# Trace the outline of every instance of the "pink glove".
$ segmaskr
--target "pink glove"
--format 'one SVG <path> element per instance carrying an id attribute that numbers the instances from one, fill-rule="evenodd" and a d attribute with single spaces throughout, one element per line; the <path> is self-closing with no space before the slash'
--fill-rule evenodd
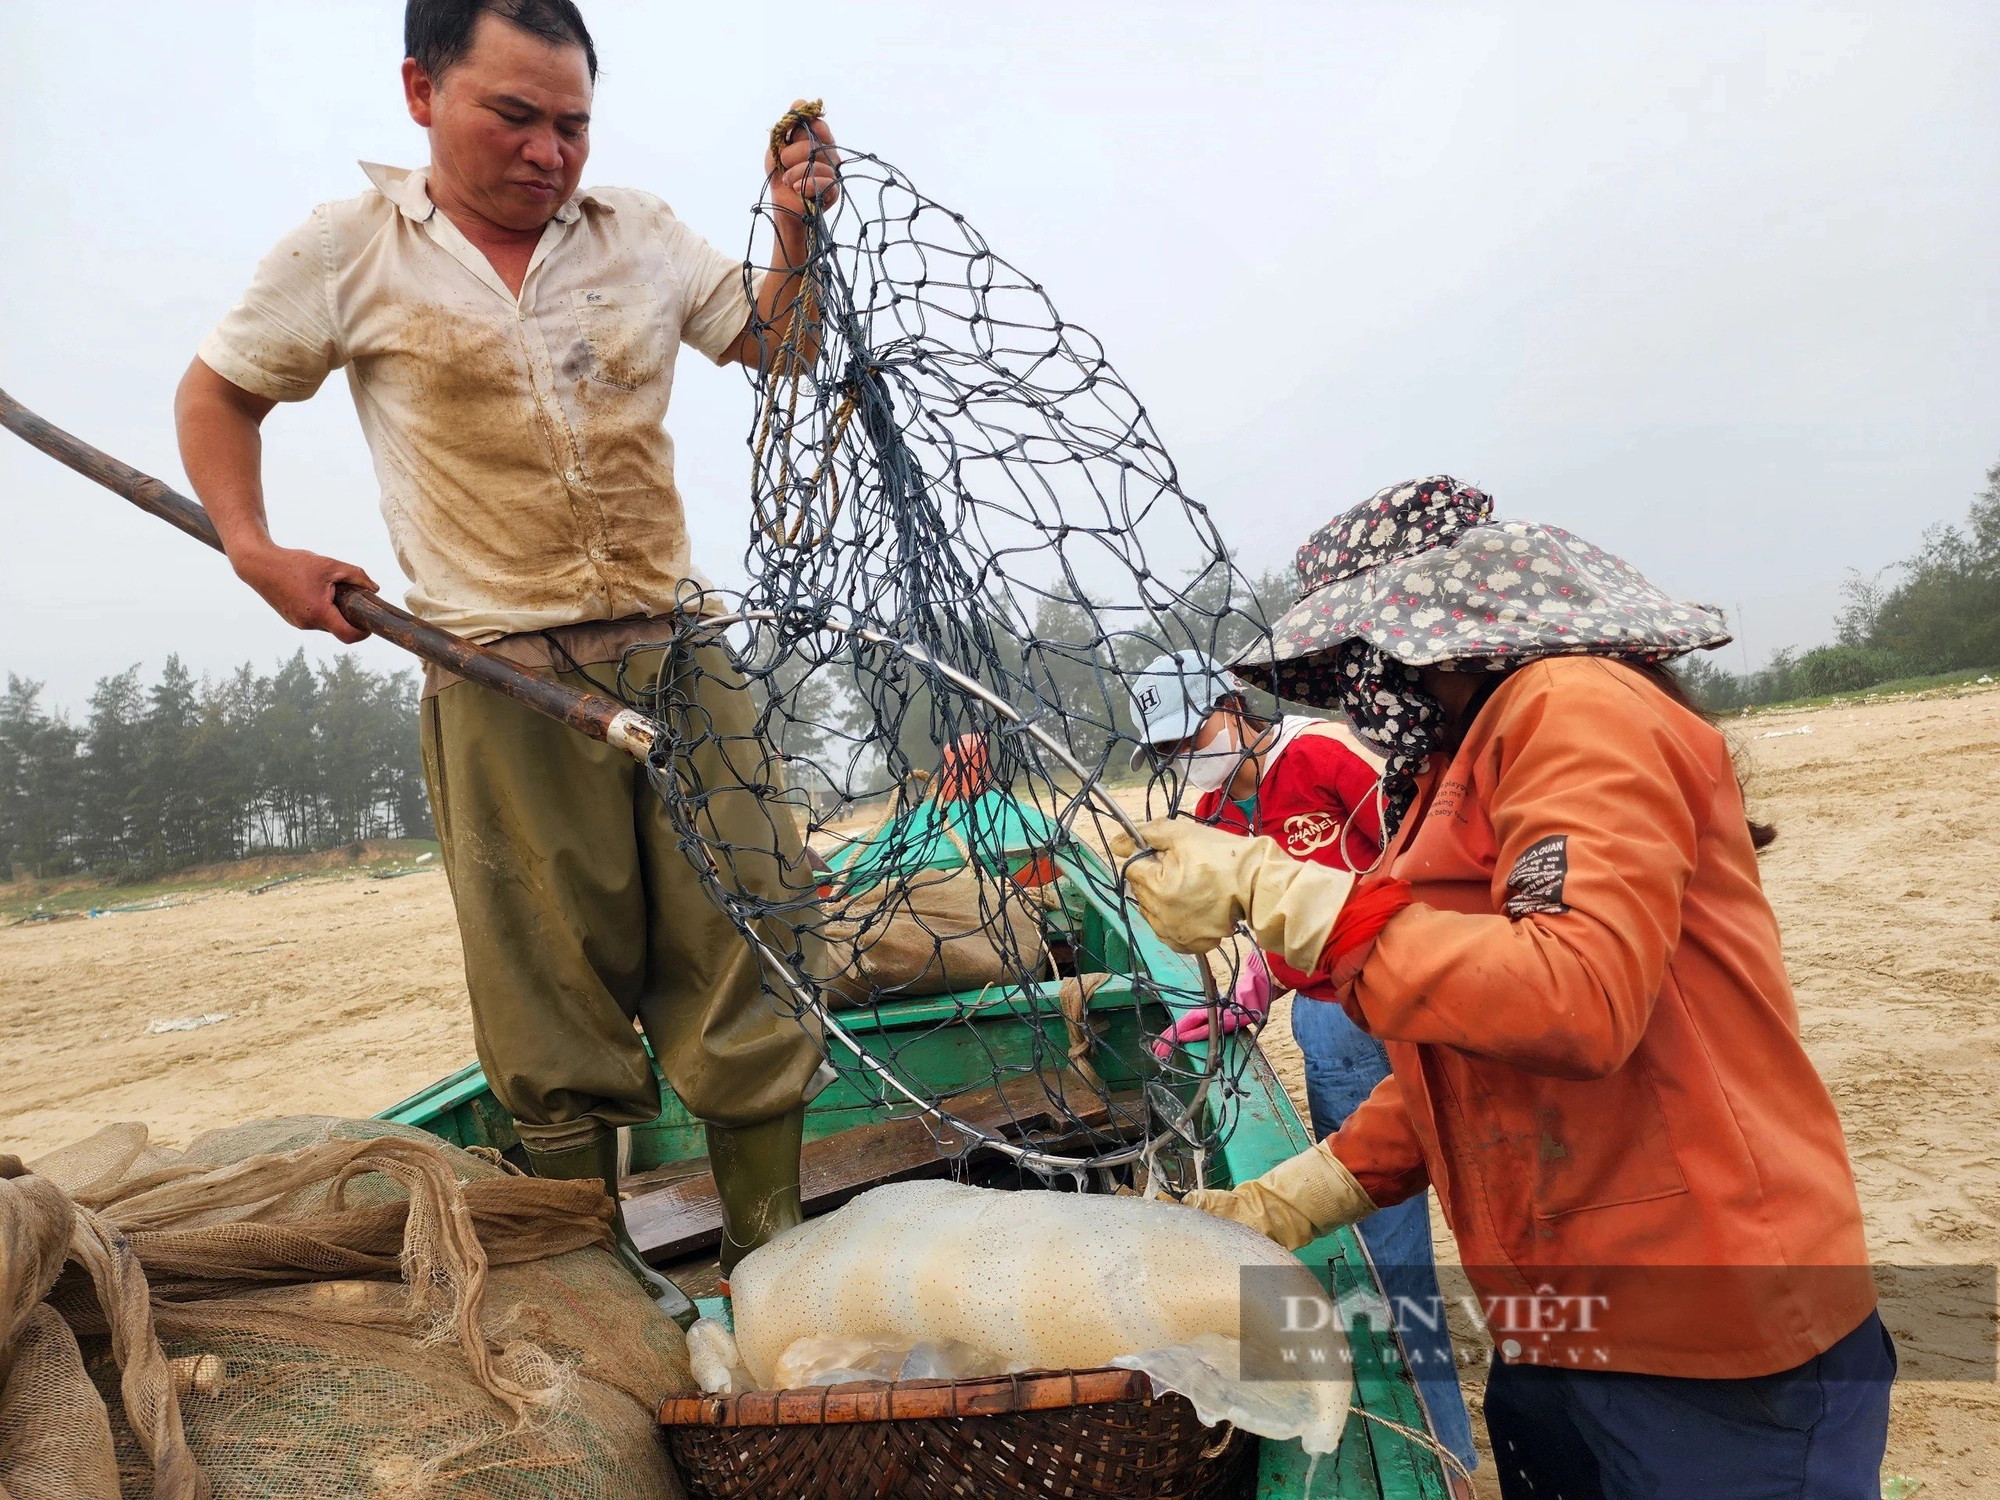
<path id="1" fill-rule="evenodd" d="M 1251 947 L 1247 954 L 1230 1000 L 1221 1007 L 1221 1023 L 1224 1034 L 1235 1030 L 1249 1020 L 1262 1021 L 1268 1014 L 1274 988 L 1271 975 L 1261 951 Z M 1209 1013 L 1206 1007 L 1185 1012 L 1154 1041 L 1152 1051 L 1157 1060 L 1166 1061 L 1176 1044 L 1208 1039 L 1209 1031 Z"/>

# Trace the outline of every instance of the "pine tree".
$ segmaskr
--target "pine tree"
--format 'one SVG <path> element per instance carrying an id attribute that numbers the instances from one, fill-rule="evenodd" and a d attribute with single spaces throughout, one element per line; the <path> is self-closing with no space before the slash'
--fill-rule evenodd
<path id="1" fill-rule="evenodd" d="M 316 741 L 319 696 L 317 679 L 301 648 L 271 679 L 260 679 L 256 737 L 262 796 L 270 818 L 275 845 L 289 850 L 319 848 L 324 817 L 320 781 L 321 764 Z"/>
<path id="2" fill-rule="evenodd" d="M 0 877 L 9 873 L 47 879 L 68 872 L 76 856 L 80 771 L 78 752 L 81 735 L 64 715 L 49 715 L 39 704 L 42 685 L 9 674 L 6 696 L 0 699 Z"/>
<path id="3" fill-rule="evenodd" d="M 135 809 L 142 814 L 148 796 L 140 784 L 142 750 L 140 729 L 146 704 L 139 683 L 140 668 L 136 664 L 124 672 L 100 680 L 92 694 L 83 739 L 83 759 L 79 779 L 80 791 L 78 853 L 83 867 L 107 875 L 122 875 L 134 863 Z"/>

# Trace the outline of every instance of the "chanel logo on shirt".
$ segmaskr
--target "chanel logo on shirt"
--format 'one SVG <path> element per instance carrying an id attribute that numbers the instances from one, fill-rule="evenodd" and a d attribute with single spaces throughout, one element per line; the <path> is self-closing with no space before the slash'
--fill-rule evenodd
<path id="1" fill-rule="evenodd" d="M 1287 851 L 1295 855 L 1304 855 L 1331 844 L 1339 837 L 1344 821 L 1327 812 L 1310 812 L 1290 816 L 1284 824 L 1284 840 Z"/>

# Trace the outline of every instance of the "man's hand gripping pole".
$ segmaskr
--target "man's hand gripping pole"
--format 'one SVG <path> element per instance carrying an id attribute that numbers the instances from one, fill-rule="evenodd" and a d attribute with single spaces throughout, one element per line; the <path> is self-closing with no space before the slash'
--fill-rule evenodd
<path id="1" fill-rule="evenodd" d="M 651 724 L 642 716 L 610 698 L 538 676 L 485 649 L 414 617 L 370 591 L 344 582 L 335 586 L 334 601 L 342 616 L 358 628 L 393 643 L 421 659 L 501 693 L 645 763 L 653 753 L 656 737 Z M 0 390 L 0 424 L 46 454 L 217 551 L 224 550 L 211 518 L 199 503 L 52 425 Z"/>

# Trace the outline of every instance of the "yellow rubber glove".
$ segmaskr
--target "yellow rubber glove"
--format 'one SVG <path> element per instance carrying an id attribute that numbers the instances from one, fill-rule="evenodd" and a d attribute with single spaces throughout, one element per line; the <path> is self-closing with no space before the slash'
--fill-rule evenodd
<path id="1" fill-rule="evenodd" d="M 1229 936 L 1238 920 L 1246 921 L 1259 946 L 1306 974 L 1317 966 L 1335 922 L 1355 883 L 1352 873 L 1292 859 L 1269 837 L 1244 838 L 1186 818 L 1150 821 L 1139 828 L 1154 853 L 1125 865 L 1124 877 L 1144 918 L 1164 943 L 1182 953 L 1207 953 Z M 1132 857 L 1137 845 L 1120 830 L 1110 841 L 1111 852 L 1122 860 Z"/>
<path id="2" fill-rule="evenodd" d="M 1230 1190 L 1197 1189 L 1184 1194 L 1180 1201 L 1214 1215 L 1245 1224 L 1288 1249 L 1299 1250 L 1335 1227 L 1355 1222 L 1376 1211 L 1377 1206 L 1343 1163 L 1322 1143 L 1284 1161 L 1251 1182 Z"/>

